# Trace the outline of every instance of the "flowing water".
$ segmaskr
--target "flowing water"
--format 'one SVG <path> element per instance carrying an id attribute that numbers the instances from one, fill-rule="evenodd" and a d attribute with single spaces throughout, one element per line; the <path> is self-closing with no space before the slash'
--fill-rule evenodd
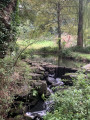
<path id="1" fill-rule="evenodd" d="M 31 60 L 44 62 L 48 63 L 52 63 L 52 64 L 64 67 L 74 68 L 78 68 L 84 65 L 84 63 L 82 62 L 74 61 L 69 59 L 61 58 L 60 56 L 50 55 L 49 56 L 44 54 L 42 55 L 32 55 L 30 58 Z M 54 101 L 52 100 L 45 100 L 47 101 L 40 100 L 30 111 L 26 113 L 26 116 L 30 117 L 32 120 L 42 120 L 42 117 L 46 115 L 47 112 L 49 112 L 53 111 L 54 107 L 53 108 L 54 104 Z M 54 94 L 55 91 L 52 90 L 52 86 L 55 87 L 64 86 L 64 84 L 61 79 L 62 78 L 55 78 L 55 74 L 49 74 L 47 78 L 49 83 L 47 89 L 51 94 L 51 95 Z"/>
<path id="2" fill-rule="evenodd" d="M 60 57 L 62 56 L 56 55 L 48 55 L 45 54 L 41 55 L 31 55 L 30 58 L 31 60 L 40 61 L 44 62 L 51 63 L 54 65 L 56 65 L 66 67 L 73 68 L 77 68 L 81 67 L 85 65 L 85 63 L 74 60 L 69 59 L 65 58 Z"/>
<path id="3" fill-rule="evenodd" d="M 37 104 L 28 112 L 27 111 L 26 116 L 30 117 L 32 120 L 42 120 L 43 118 L 43 116 L 45 116 L 47 112 L 50 112 L 54 110 L 54 100 L 50 100 L 42 101 L 44 100 L 39 100 Z M 56 87 L 60 86 L 63 86 L 64 84 L 61 80 L 60 78 L 55 78 L 55 74 L 51 74 L 53 75 L 49 74 L 47 80 L 48 78 L 48 81 L 54 86 L 52 87 L 56 86 L 54 87 L 58 86 Z M 48 84 L 47 91 L 49 91 L 51 95 L 54 94 L 53 90 L 50 88 L 53 88 L 49 85 Z"/>
<path id="4" fill-rule="evenodd" d="M 44 55 L 32 55 L 30 56 L 30 60 L 38 61 L 42 62 L 51 63 L 54 65 L 62 66 L 63 67 L 74 68 L 78 68 L 84 65 L 86 63 L 71 60 L 69 59 L 62 58 L 59 56 L 53 55 L 49 55 L 49 56 L 42 54 Z M 43 120 L 43 116 L 45 116 L 47 112 L 50 112 L 54 110 L 54 106 L 55 102 L 53 99 L 48 99 L 45 101 L 41 99 L 40 99 L 35 106 L 32 106 L 34 107 L 28 110 L 27 111 L 25 115 L 27 117 L 31 119 L 32 120 Z M 58 75 L 54 75 L 58 73 L 54 73 L 52 74 L 50 73 L 47 77 L 47 82 L 48 80 L 47 86 L 47 90 L 50 94 L 51 95 L 52 95 L 57 91 L 60 86 L 64 86 L 64 82 L 62 82 L 62 79 L 60 77 L 60 73 L 58 77 Z M 55 87 L 57 88 L 53 90 L 52 88 Z M 60 72 L 61 74 L 61 69 Z"/>

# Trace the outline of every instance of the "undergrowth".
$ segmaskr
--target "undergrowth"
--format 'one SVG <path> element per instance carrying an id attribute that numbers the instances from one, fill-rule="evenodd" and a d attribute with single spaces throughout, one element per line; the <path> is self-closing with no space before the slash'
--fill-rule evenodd
<path id="1" fill-rule="evenodd" d="M 90 120 L 90 88 L 89 79 L 82 73 L 78 73 L 78 75 L 77 79 L 74 80 L 74 86 L 69 88 L 69 89 L 63 91 L 59 91 L 54 95 L 51 97 L 54 99 L 55 103 L 55 108 L 53 113 L 47 113 L 47 116 L 44 117 L 44 120 Z"/>
<path id="2" fill-rule="evenodd" d="M 28 85 L 29 83 L 30 76 L 29 75 L 30 71 L 30 67 L 23 61 L 19 60 L 18 61 L 15 67 L 13 67 L 13 62 L 14 62 L 12 57 L 8 56 L 4 57 L 6 58 L 0 60 L 0 120 L 6 120 L 6 118 L 10 109 L 10 105 L 13 103 L 14 97 L 15 95 L 20 94 L 24 94 L 26 93 L 27 95 L 28 91 L 29 90 L 31 89 L 29 88 L 30 86 Z M 27 86 L 27 90 L 25 91 L 23 88 L 25 84 Z"/>
<path id="3" fill-rule="evenodd" d="M 84 48 L 80 47 L 74 46 L 68 49 L 74 52 L 78 52 L 83 53 L 90 54 L 90 46 L 86 47 L 82 47 Z"/>

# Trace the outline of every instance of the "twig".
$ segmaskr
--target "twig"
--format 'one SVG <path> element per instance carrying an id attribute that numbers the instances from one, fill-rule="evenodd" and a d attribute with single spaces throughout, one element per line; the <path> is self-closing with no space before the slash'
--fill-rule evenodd
<path id="1" fill-rule="evenodd" d="M 26 46 L 24 49 L 22 49 L 16 58 L 15 63 L 14 61 L 13 68 L 15 66 L 19 58 L 24 51 L 31 45 L 38 42 L 38 41 L 39 40 L 35 41 Z"/>

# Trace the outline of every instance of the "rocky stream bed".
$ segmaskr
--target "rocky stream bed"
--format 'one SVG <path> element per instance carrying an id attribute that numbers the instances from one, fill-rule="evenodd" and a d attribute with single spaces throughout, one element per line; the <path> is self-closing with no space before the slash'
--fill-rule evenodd
<path id="1" fill-rule="evenodd" d="M 72 68 L 63 67 L 55 65 L 49 64 L 50 63 L 40 62 L 32 61 L 28 59 L 23 61 L 27 62 L 30 67 L 31 71 L 30 74 L 30 82 L 29 87 L 30 85 L 30 90 L 28 94 L 24 95 L 16 95 L 14 101 L 14 102 L 11 107 L 11 109 L 8 114 L 8 117 L 12 117 L 12 118 L 20 114 L 24 116 L 25 120 L 43 120 L 43 116 L 47 115 L 46 114 L 46 112 L 50 112 L 53 111 L 54 107 L 54 101 L 50 99 L 51 100 L 47 99 L 58 90 L 61 90 L 67 88 L 68 86 L 72 86 L 73 84 L 72 78 L 76 78 L 77 77 L 77 73 L 76 73 L 78 69 Z M 61 87 L 62 86 L 64 87 Z"/>

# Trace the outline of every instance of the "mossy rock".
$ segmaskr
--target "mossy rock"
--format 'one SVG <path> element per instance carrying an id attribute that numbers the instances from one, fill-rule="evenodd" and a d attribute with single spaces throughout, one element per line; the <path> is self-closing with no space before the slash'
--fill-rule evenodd
<path id="1" fill-rule="evenodd" d="M 67 73 L 61 77 L 63 78 L 61 79 L 71 79 L 69 80 L 76 78 L 77 78 L 78 74 L 79 73 Z"/>

